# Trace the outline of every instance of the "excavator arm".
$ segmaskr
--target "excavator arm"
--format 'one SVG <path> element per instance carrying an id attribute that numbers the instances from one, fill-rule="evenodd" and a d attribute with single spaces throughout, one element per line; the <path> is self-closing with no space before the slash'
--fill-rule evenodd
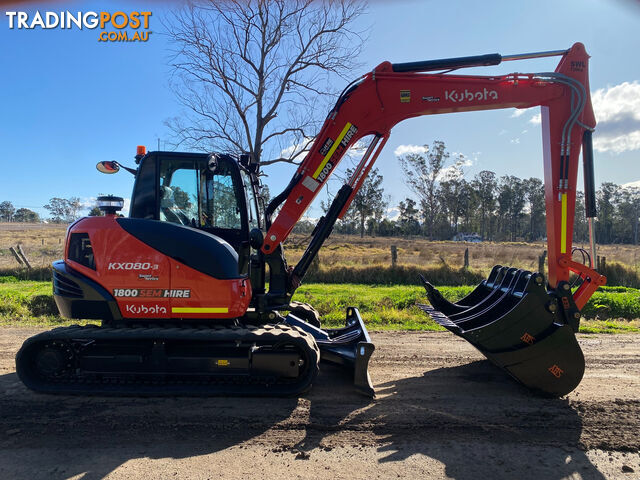
<path id="1" fill-rule="evenodd" d="M 317 227 L 307 251 L 292 273 L 292 283 L 295 290 L 322 243 L 330 233 L 335 221 L 343 216 L 388 139 L 392 128 L 401 121 L 418 116 L 493 109 L 541 107 L 545 195 L 549 260 L 549 288 L 568 290 L 570 271 L 582 277 L 582 284 L 572 296 L 564 296 L 564 308 L 579 319 L 579 311 L 597 288 L 607 280 L 594 270 L 595 245 L 592 238 L 591 265 L 583 265 L 572 260 L 572 241 L 579 156 L 584 143 L 585 192 L 587 217 L 595 217 L 595 210 L 591 134 L 596 124 L 590 98 L 588 74 L 588 56 L 582 43 L 576 43 L 569 50 L 507 56 L 495 54 L 470 57 L 397 64 L 384 62 L 345 89 L 326 119 L 309 152 L 295 173 L 289 185 L 268 207 L 267 216 L 285 202 L 273 223 L 267 223 L 268 229 L 261 251 L 266 255 L 277 250 L 307 209 L 351 146 L 364 137 L 371 136 L 372 140 L 352 176 L 336 196 L 330 210 Z M 553 55 L 562 56 L 554 72 L 525 74 L 519 73 L 492 76 L 460 75 L 448 73 L 459 68 L 499 64 L 500 62 Z M 424 73 L 438 70 L 447 70 L 439 73 Z"/>

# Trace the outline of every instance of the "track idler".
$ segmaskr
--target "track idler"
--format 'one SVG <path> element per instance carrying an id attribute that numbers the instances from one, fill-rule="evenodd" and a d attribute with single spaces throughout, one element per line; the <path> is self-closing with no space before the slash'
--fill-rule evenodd
<path id="1" fill-rule="evenodd" d="M 454 303 L 445 299 L 435 287 L 422 278 L 431 306 L 418 305 L 438 323 L 457 335 L 467 340 L 490 360 L 528 388 L 545 395 L 560 396 L 571 392 L 581 381 L 585 368 L 584 357 L 574 334 L 578 329 L 579 312 L 571 299 L 569 284 L 560 283 L 558 291 L 547 291 L 542 275 L 520 269 L 497 266 L 492 269 L 488 278 L 478 285 L 469 295 Z"/>

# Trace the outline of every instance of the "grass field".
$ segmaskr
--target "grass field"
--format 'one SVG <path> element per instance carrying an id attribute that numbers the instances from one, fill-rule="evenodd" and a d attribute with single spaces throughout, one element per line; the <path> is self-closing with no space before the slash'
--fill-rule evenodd
<path id="1" fill-rule="evenodd" d="M 295 299 L 312 304 L 318 309 L 327 327 L 342 325 L 346 306 L 357 306 L 371 329 L 436 330 L 442 329 L 414 305 L 425 300 L 423 289 L 417 286 L 419 272 L 437 285 L 449 285 L 440 288 L 448 298 L 455 300 L 463 296 L 485 277 L 493 265 L 500 264 L 535 270 L 538 264 L 538 257 L 546 247 L 541 243 L 492 243 L 468 244 L 456 242 L 430 242 L 421 238 L 378 238 L 334 235 L 326 243 L 319 260 L 308 273 L 305 284 L 297 291 Z M 51 295 L 49 263 L 62 257 L 66 225 L 0 223 L 0 324 L 52 325 L 69 323 L 59 317 Z M 640 291 L 634 288 L 606 287 L 597 292 L 584 309 L 581 332 L 612 332 L 639 331 L 640 307 Z M 607 257 L 607 274 L 610 284 L 640 287 L 640 247 L 625 245 L 600 246 L 599 254 Z M 285 246 L 289 264 L 295 264 L 306 248 L 306 237 L 294 235 Z M 8 248 L 20 244 L 34 267 L 30 273 L 18 266 Z M 390 251 L 393 244 L 398 249 L 398 264 L 392 268 Z M 464 250 L 469 248 L 470 268 L 462 269 Z"/>
<path id="2" fill-rule="evenodd" d="M 320 313 L 325 327 L 343 326 L 346 307 L 353 306 L 358 307 L 370 330 L 444 330 L 421 311 L 415 304 L 427 302 L 422 287 L 398 286 L 379 286 L 348 284 L 306 284 L 299 288 L 294 299 L 313 305 Z M 0 277 L 0 325 L 64 325 L 78 322 L 59 318 L 51 293 L 51 282 L 21 281 L 11 277 Z M 640 332 L 640 290 L 620 287 L 605 288 L 594 295 L 583 311 L 581 332 L 594 333 L 609 333 Z M 441 291 L 449 299 L 454 301 L 466 295 L 473 287 L 442 287 Z"/>
<path id="3" fill-rule="evenodd" d="M 465 248 L 469 249 L 469 271 L 475 275 L 466 283 L 475 283 L 476 278 L 484 278 L 494 265 L 506 265 L 535 271 L 538 266 L 538 258 L 547 247 L 542 243 L 509 242 L 505 243 L 485 242 L 481 243 L 443 242 L 431 242 L 422 238 L 398 238 L 331 235 L 320 252 L 319 271 L 324 273 L 322 278 L 312 271 L 308 281 L 328 282 L 334 276 L 340 276 L 340 270 L 359 271 L 359 276 L 380 278 L 380 273 L 391 269 L 391 245 L 396 245 L 398 252 L 398 266 L 408 268 L 417 268 L 429 270 L 448 269 L 456 276 L 463 263 Z M 9 251 L 9 247 L 20 244 L 34 267 L 43 267 L 62 257 L 66 225 L 5 223 L 0 223 L 0 269 L 15 269 L 18 265 Z M 640 246 L 628 245 L 601 245 L 598 250 L 598 255 L 606 257 L 608 265 L 617 263 L 625 265 L 627 273 L 633 277 L 630 281 L 640 281 Z M 307 244 L 307 236 L 293 235 L 284 246 L 288 263 L 295 264 L 302 255 Z M 349 279 L 338 279 L 339 284 Z M 413 275 L 410 283 L 416 281 Z M 366 280 L 357 283 L 371 283 Z M 583 248 L 587 245 L 575 245 Z M 626 286 L 631 286 L 627 280 Z"/>

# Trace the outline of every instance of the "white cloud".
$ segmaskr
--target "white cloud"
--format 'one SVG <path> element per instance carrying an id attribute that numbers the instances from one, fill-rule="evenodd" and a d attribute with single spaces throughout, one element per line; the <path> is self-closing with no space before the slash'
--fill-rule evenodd
<path id="1" fill-rule="evenodd" d="M 391 220 L 397 220 L 399 217 L 400 213 L 398 208 L 394 206 L 395 207 L 388 207 L 385 213 L 386 218 L 387 218 Z"/>
<path id="2" fill-rule="evenodd" d="M 541 123 L 541 115 L 542 114 L 538 113 L 529 119 L 529 123 L 536 125 L 542 124 Z"/>
<path id="3" fill-rule="evenodd" d="M 442 168 L 437 177 L 437 181 L 439 182 L 452 180 L 456 180 L 461 177 L 459 169 L 454 165 L 453 165 Z"/>
<path id="4" fill-rule="evenodd" d="M 529 110 L 530 109 L 515 109 L 511 115 L 512 118 L 516 118 L 521 116 Z"/>
<path id="5" fill-rule="evenodd" d="M 306 137 L 298 143 L 293 143 L 287 147 L 280 151 L 280 157 L 285 158 L 290 158 L 294 155 L 302 151 L 305 147 L 309 148 L 312 144 L 311 142 L 315 139 Z"/>
<path id="6" fill-rule="evenodd" d="M 520 138 L 514 138 L 510 140 L 510 143 L 513 144 L 519 144 L 520 142 Z"/>
<path id="7" fill-rule="evenodd" d="M 87 209 L 89 210 L 96 206 L 97 197 L 85 197 L 80 199 L 80 204 L 82 209 Z"/>
<path id="8" fill-rule="evenodd" d="M 461 163 L 460 161 L 460 166 L 464 167 L 468 167 L 473 165 L 474 163 L 474 161 L 468 158 L 465 158 Z"/>
<path id="9" fill-rule="evenodd" d="M 615 86 L 596 90 L 592 95 L 592 103 L 598 124 L 594 136 L 594 149 L 601 152 L 621 153 L 627 151 L 640 149 L 640 84 L 637 80 L 632 82 L 624 82 Z"/>
<path id="10" fill-rule="evenodd" d="M 401 156 L 409 154 L 426 154 L 428 151 L 428 146 L 424 145 L 423 146 L 415 145 L 399 145 L 394 151 L 395 156 Z"/>
<path id="11" fill-rule="evenodd" d="M 629 182 L 621 185 L 622 188 L 640 188 L 640 180 L 637 181 Z"/>

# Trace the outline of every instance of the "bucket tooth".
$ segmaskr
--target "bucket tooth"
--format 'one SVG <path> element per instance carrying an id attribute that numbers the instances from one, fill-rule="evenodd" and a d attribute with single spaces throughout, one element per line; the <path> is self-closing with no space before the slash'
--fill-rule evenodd
<path id="1" fill-rule="evenodd" d="M 501 304 L 519 284 L 529 272 L 524 271 L 513 268 L 503 268 L 501 272 L 500 282 L 495 284 L 491 291 L 481 300 L 477 304 L 470 306 L 459 312 L 448 316 L 452 321 L 458 324 L 465 322 L 470 322 L 477 323 L 482 318 L 486 317 L 487 313 Z"/>
<path id="2" fill-rule="evenodd" d="M 491 293 L 495 285 L 496 281 L 500 276 L 501 271 L 504 267 L 497 265 L 492 269 L 488 278 L 476 286 L 473 291 L 463 298 L 456 302 L 451 302 L 445 299 L 437 289 L 420 274 L 420 277 L 427 294 L 430 303 L 435 309 L 447 315 L 463 311 L 465 309 L 478 303 Z"/>
<path id="3" fill-rule="evenodd" d="M 584 357 L 571 327 L 559 312 L 559 296 L 554 292 L 548 292 L 540 274 L 519 269 L 496 266 L 492 271 L 490 277 L 479 285 L 464 299 L 454 304 L 445 300 L 432 302 L 432 306 L 418 305 L 438 323 L 469 342 L 490 360 L 528 388 L 545 395 L 558 396 L 569 393 L 579 384 L 584 372 Z M 430 302 L 436 288 L 424 282 Z M 462 302 L 471 298 L 477 302 L 472 305 L 462 305 Z"/>
<path id="4" fill-rule="evenodd" d="M 446 314 L 450 314 L 459 311 L 464 308 L 446 300 L 438 290 L 421 275 L 420 276 L 421 280 L 425 289 L 427 297 L 432 306 L 436 309 Z"/>

